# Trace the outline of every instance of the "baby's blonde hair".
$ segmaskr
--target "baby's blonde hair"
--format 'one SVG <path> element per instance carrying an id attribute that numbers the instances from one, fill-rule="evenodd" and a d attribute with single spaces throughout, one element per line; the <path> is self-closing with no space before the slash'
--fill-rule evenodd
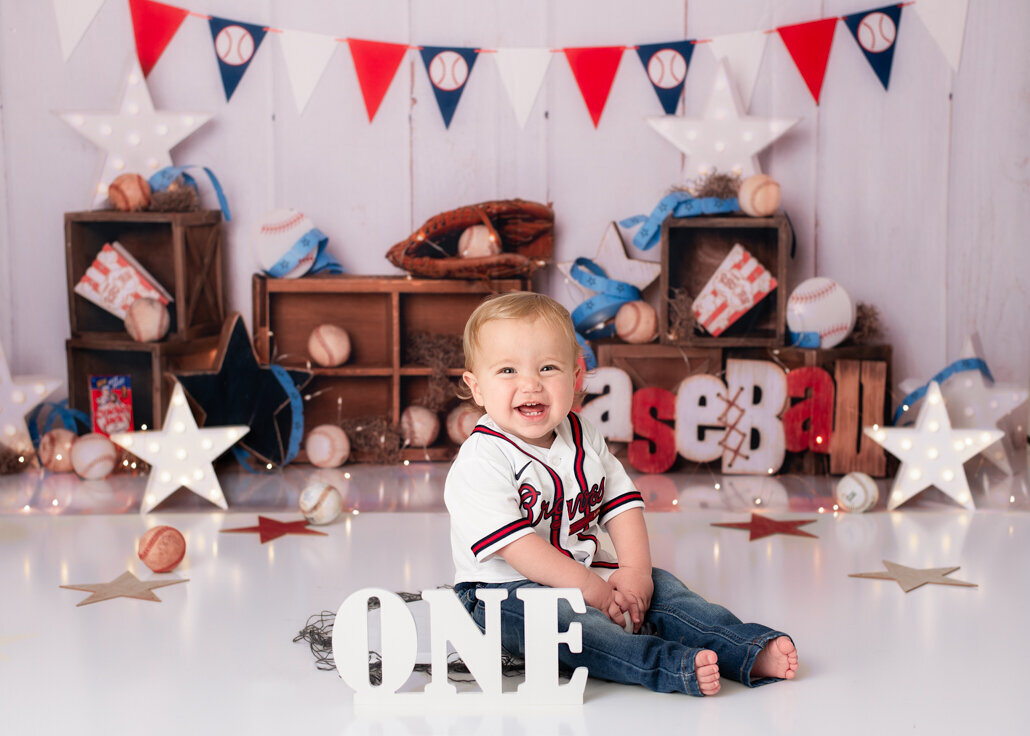
<path id="1" fill-rule="evenodd" d="M 502 319 L 541 319 L 562 333 L 575 359 L 579 353 L 579 346 L 570 314 L 560 303 L 545 295 L 529 292 L 510 292 L 490 297 L 482 302 L 471 315 L 465 326 L 463 337 L 463 345 L 466 371 L 472 371 L 479 346 L 479 336 L 483 325 L 490 321 Z"/>

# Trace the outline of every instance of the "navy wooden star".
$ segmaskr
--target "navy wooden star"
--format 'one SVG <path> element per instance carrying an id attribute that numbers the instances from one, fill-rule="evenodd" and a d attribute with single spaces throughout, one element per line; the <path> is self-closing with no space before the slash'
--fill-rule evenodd
<path id="1" fill-rule="evenodd" d="M 777 520 L 758 514 L 752 513 L 750 521 L 745 523 L 715 523 L 711 526 L 737 529 L 750 530 L 749 541 L 753 541 L 770 535 L 777 534 L 811 537 L 816 537 L 816 535 L 800 530 L 798 527 L 809 524 L 814 523 L 815 519 L 802 520 Z"/>
<path id="2" fill-rule="evenodd" d="M 299 443 L 303 430 L 303 401 L 299 392 L 312 379 L 309 371 L 280 369 L 274 372 L 272 367 L 260 365 L 241 315 L 235 312 L 228 317 L 222 331 L 213 371 L 200 371 L 175 374 L 189 397 L 200 409 L 202 424 L 212 426 L 247 425 L 251 430 L 238 444 L 265 463 L 281 465 L 292 459 L 288 455 L 291 437 Z M 281 383 L 277 372 L 285 378 Z"/>
<path id="3" fill-rule="evenodd" d="M 305 535 L 318 535 L 327 536 L 327 533 L 309 529 L 309 523 L 306 519 L 290 522 L 284 522 L 258 515 L 258 526 L 227 529 L 220 530 L 224 533 L 258 533 L 262 544 L 288 534 Z"/>

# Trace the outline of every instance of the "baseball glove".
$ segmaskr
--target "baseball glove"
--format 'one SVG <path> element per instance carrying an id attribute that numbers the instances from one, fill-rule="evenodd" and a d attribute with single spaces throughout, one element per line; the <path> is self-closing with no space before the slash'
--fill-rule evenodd
<path id="1" fill-rule="evenodd" d="M 549 205 L 516 199 L 486 202 L 462 207 L 436 215 L 409 237 L 393 246 L 385 256 L 391 263 L 415 276 L 458 279 L 495 278 L 529 275 L 536 269 L 547 265 L 553 253 L 553 235 L 554 213 Z M 472 226 L 485 224 L 499 240 L 502 249 L 499 255 L 465 258 L 457 256 L 458 241 L 463 231 Z"/>

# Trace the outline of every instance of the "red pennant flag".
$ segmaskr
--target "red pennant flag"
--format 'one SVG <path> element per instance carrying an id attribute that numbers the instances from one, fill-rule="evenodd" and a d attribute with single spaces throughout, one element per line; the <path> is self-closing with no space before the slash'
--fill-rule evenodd
<path id="1" fill-rule="evenodd" d="M 818 104 L 830 51 L 838 19 L 834 17 L 805 23 L 776 28 L 817 104 Z"/>
<path id="2" fill-rule="evenodd" d="M 563 49 L 593 121 L 596 128 L 606 103 L 624 50 L 622 46 L 612 47 L 570 48 Z"/>
<path id="3" fill-rule="evenodd" d="M 347 38 L 348 42 L 370 123 L 371 123 L 408 49 L 409 45 Z"/>
<path id="4" fill-rule="evenodd" d="M 188 13 L 185 9 L 147 0 L 129 0 L 131 17 L 133 23 L 137 54 L 144 76 L 148 75 L 179 28 Z"/>

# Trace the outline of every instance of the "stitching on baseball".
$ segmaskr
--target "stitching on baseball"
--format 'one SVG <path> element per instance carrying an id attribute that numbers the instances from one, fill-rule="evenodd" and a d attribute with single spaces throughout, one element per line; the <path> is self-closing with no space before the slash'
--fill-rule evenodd
<path id="1" fill-rule="evenodd" d="M 841 323 L 830 327 L 826 330 L 819 333 L 820 338 L 823 339 L 841 332 L 846 332 L 850 329 L 849 325 Z"/>
<path id="2" fill-rule="evenodd" d="M 300 222 L 304 217 L 303 213 L 297 213 L 290 218 L 282 222 L 276 223 L 265 224 L 261 226 L 261 233 L 266 234 L 279 234 L 288 230 Z"/>
<path id="3" fill-rule="evenodd" d="M 163 529 L 159 529 L 157 533 L 152 534 L 148 542 L 143 548 L 139 550 L 139 556 L 142 558 L 146 557 L 156 544 L 159 537 L 167 533 L 167 530 Z"/>
<path id="4" fill-rule="evenodd" d="M 801 294 L 796 293 L 792 294 L 789 301 L 795 303 L 812 301 L 828 295 L 836 288 L 837 284 L 831 284 L 820 289 L 814 292 Z"/>

